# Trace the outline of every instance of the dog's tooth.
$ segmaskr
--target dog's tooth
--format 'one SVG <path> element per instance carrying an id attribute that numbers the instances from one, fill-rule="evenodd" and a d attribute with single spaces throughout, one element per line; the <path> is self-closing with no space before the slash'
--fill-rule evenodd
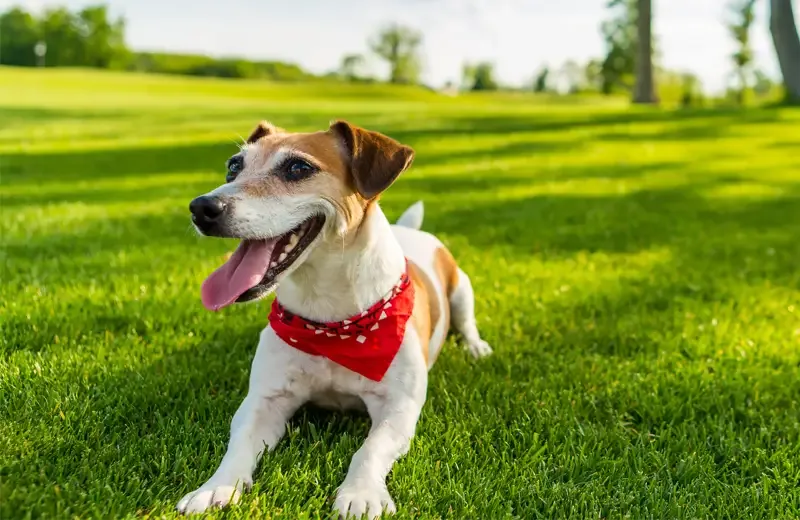
<path id="1" fill-rule="evenodd" d="M 277 266 L 277 262 L 273 261 L 272 263 L 271 261 L 270 267 L 273 268 Z"/>
<path id="2" fill-rule="evenodd" d="M 294 233 L 290 238 L 288 243 L 285 245 L 284 250 L 287 253 L 293 250 L 296 245 L 298 244 L 299 240 L 298 236 Z"/>
<path id="3" fill-rule="evenodd" d="M 281 253 L 279 257 L 278 258 L 278 262 L 282 262 L 286 259 L 287 255 L 286 253 Z"/>

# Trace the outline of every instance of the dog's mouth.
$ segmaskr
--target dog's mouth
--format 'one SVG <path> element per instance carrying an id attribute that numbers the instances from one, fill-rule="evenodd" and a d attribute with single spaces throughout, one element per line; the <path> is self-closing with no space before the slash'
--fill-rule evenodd
<path id="1" fill-rule="evenodd" d="M 314 241 L 322 230 L 325 220 L 324 216 L 314 216 L 285 234 L 267 239 L 244 239 L 229 259 L 206 279 L 201 288 L 202 302 L 207 309 L 216 311 L 236 302 L 245 302 L 264 296 L 272 290 L 277 283 L 277 278 L 295 264 L 302 254 Z"/>

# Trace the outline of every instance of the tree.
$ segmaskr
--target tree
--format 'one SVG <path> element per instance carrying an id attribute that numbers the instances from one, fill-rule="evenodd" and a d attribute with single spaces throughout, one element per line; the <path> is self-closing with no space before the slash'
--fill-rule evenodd
<path id="1" fill-rule="evenodd" d="M 364 56 L 360 54 L 350 54 L 343 56 L 339 71 L 341 77 L 349 81 L 353 81 L 362 76 L 359 73 L 364 65 L 365 61 Z"/>
<path id="2" fill-rule="evenodd" d="M 655 84 L 653 68 L 652 23 L 652 5 L 651 0 L 637 0 L 637 26 L 635 83 L 633 97 L 633 102 L 641 104 L 654 104 L 658 102 L 655 90 Z"/>
<path id="3" fill-rule="evenodd" d="M 385 60 L 390 65 L 390 75 L 389 82 L 394 83 L 402 83 L 409 84 L 418 82 L 420 71 L 420 61 L 419 52 L 422 42 L 422 35 L 414 29 L 396 24 L 392 24 L 381 30 L 370 42 L 370 47 L 375 54 Z"/>
<path id="4" fill-rule="evenodd" d="M 698 104 L 702 101 L 702 85 L 699 79 L 696 75 L 687 72 L 681 75 L 682 87 L 681 104 L 685 109 Z"/>
<path id="5" fill-rule="evenodd" d="M 78 30 L 78 24 L 73 13 L 63 7 L 45 10 L 40 21 L 42 38 L 47 43 L 47 58 L 46 65 L 49 67 L 82 65 L 83 53 L 82 37 Z"/>
<path id="6" fill-rule="evenodd" d="M 77 31 L 81 38 L 81 57 L 80 61 L 82 65 L 99 68 L 121 68 L 126 60 L 128 54 L 124 42 L 125 21 L 121 18 L 114 20 L 110 19 L 107 6 L 100 5 L 87 7 L 80 11 L 74 19 Z"/>
<path id="7" fill-rule="evenodd" d="M 475 65 L 468 63 L 464 63 L 462 66 L 462 71 L 461 90 L 471 90 L 474 84 L 475 80 Z"/>
<path id="8" fill-rule="evenodd" d="M 753 85 L 753 90 L 757 96 L 765 96 L 769 94 L 773 89 L 773 81 L 763 71 L 759 70 L 755 70 L 753 73 L 754 82 Z"/>
<path id="9" fill-rule="evenodd" d="M 486 62 L 481 62 L 474 65 L 466 64 L 463 68 L 463 76 L 464 88 L 474 91 L 481 91 L 496 90 L 498 85 L 494 77 L 494 67 L 492 63 Z"/>
<path id="10" fill-rule="evenodd" d="M 121 18 L 114 20 L 110 19 L 107 7 L 99 5 L 87 7 L 78 12 L 72 12 L 65 8 L 55 8 L 44 11 L 38 20 L 30 14 L 18 8 L 13 8 L 0 15 L 0 63 L 27 66 L 36 66 L 37 58 L 34 49 L 38 42 L 46 43 L 47 53 L 46 66 L 86 66 L 102 68 L 121 67 L 127 64 L 128 52 L 124 42 L 125 21 Z"/>
<path id="11" fill-rule="evenodd" d="M 612 18 L 601 23 L 601 32 L 606 44 L 606 54 L 601 65 L 601 91 L 605 94 L 610 94 L 619 89 L 628 91 L 633 87 L 634 61 L 636 49 L 636 32 L 637 28 L 636 17 L 636 0 L 610 0 L 607 5 L 612 13 Z"/>
<path id="12" fill-rule="evenodd" d="M 738 47 L 737 51 L 732 55 L 739 88 L 737 95 L 739 105 L 743 105 L 745 100 L 745 92 L 749 83 L 748 78 L 753 59 L 752 50 L 750 44 L 750 29 L 754 21 L 754 9 L 756 0 L 733 0 L 729 7 L 736 18 L 729 24 L 728 28 L 731 34 L 737 43 Z"/>
<path id="13" fill-rule="evenodd" d="M 800 38 L 797 31 L 791 0 L 770 0 L 770 30 L 784 83 L 787 102 L 800 104 Z"/>
<path id="14" fill-rule="evenodd" d="M 596 92 L 602 90 L 603 79 L 602 62 L 593 58 L 587 62 L 584 72 L 584 78 L 586 82 L 586 87 L 591 90 Z"/>
<path id="15" fill-rule="evenodd" d="M 534 81 L 534 92 L 543 93 L 548 91 L 548 77 L 550 72 L 548 67 L 546 66 L 539 71 Z"/>
<path id="16" fill-rule="evenodd" d="M 40 39 L 39 24 L 31 14 L 20 8 L 15 7 L 0 15 L 0 64 L 22 66 L 36 66 L 36 56 L 33 48 Z"/>

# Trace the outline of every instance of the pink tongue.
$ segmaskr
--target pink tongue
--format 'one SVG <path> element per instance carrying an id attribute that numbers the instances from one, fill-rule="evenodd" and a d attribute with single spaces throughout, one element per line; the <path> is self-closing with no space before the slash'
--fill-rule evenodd
<path id="1" fill-rule="evenodd" d="M 207 309 L 216 311 L 235 302 L 238 297 L 261 281 L 268 270 L 271 254 L 278 239 L 269 241 L 265 240 L 243 240 L 229 260 L 210 275 L 203 283 L 201 289 L 202 302 Z"/>

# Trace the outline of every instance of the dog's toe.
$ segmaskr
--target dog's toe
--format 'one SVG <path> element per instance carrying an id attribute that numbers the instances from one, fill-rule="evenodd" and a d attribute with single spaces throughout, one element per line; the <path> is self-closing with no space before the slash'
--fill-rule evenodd
<path id="1" fill-rule="evenodd" d="M 485 341 L 481 339 L 473 342 L 469 342 L 467 346 L 469 351 L 475 359 L 480 358 L 490 355 L 493 351 L 489 344 Z"/>
<path id="2" fill-rule="evenodd" d="M 227 485 L 204 485 L 204 486 L 188 494 L 181 499 L 177 505 L 176 509 L 183 514 L 202 513 L 213 507 L 224 507 L 230 504 L 237 504 L 241 496 L 241 486 Z"/>
<path id="3" fill-rule="evenodd" d="M 373 520 L 381 516 L 384 511 L 388 514 L 392 514 L 396 512 L 395 505 L 385 486 L 381 487 L 365 486 L 347 486 L 341 488 L 337 494 L 334 510 L 338 512 L 340 518 L 354 518 L 361 519 L 365 513 L 368 519 Z"/>

